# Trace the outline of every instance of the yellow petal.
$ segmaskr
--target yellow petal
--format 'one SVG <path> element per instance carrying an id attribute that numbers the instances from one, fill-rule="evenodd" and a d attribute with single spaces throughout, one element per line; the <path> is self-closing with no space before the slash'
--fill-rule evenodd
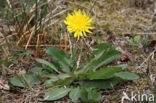
<path id="1" fill-rule="evenodd" d="M 80 37 L 80 36 L 79 34 L 78 37 L 78 41 Z"/>
<path id="2" fill-rule="evenodd" d="M 83 31 L 84 36 L 87 37 L 86 33 Z"/>
<path id="3" fill-rule="evenodd" d="M 81 10 L 79 8 L 78 13 L 80 16 L 81 14 Z"/>
<path id="4" fill-rule="evenodd" d="M 79 35 L 82 36 L 82 32 L 80 32 Z"/>
<path id="5" fill-rule="evenodd" d="M 88 29 L 93 29 L 95 27 L 85 27 Z"/>
<path id="6" fill-rule="evenodd" d="M 74 34 L 74 37 L 77 37 L 78 36 L 76 31 Z"/>
<path id="7" fill-rule="evenodd" d="M 68 24 L 66 20 L 63 21 L 65 22 L 63 23 Z"/>
<path id="8" fill-rule="evenodd" d="M 77 37 L 79 41 L 80 37 L 85 37 L 83 36 L 87 37 L 86 31 L 87 33 L 91 33 L 93 32 L 89 31 L 95 27 L 90 26 L 92 25 L 92 20 L 94 19 L 90 18 L 89 17 L 88 13 L 87 13 L 83 10 L 82 12 L 79 8 L 78 10 L 74 10 L 74 13 L 72 14 L 68 13 L 68 15 L 64 21 L 64 22 L 67 26 L 67 29 L 70 33 L 75 32 L 74 35 L 74 37 Z"/>
<path id="9" fill-rule="evenodd" d="M 91 31 L 87 30 L 86 31 L 86 32 L 91 33 L 93 33 Z"/>

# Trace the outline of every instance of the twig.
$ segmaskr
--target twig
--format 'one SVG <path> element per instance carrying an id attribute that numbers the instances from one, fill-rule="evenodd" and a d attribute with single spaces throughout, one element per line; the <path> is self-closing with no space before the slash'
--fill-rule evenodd
<path id="1" fill-rule="evenodd" d="M 156 32 L 142 32 L 138 33 L 134 32 L 134 34 L 139 35 L 143 35 L 147 34 L 150 35 L 156 35 Z M 127 34 L 132 34 L 129 32 L 124 32 L 120 34 L 124 35 Z"/>
<path id="2" fill-rule="evenodd" d="M 69 42 L 70 49 L 71 59 L 72 57 L 72 45 L 69 34 L 68 32 L 67 34 Z"/>
<path id="3" fill-rule="evenodd" d="M 69 46 L 63 45 L 40 45 L 40 47 L 51 47 L 56 46 L 57 47 L 61 46 L 62 48 L 67 47 L 65 48 L 69 48 Z M 24 47 L 28 46 L 26 47 L 35 47 L 37 45 L 23 45 Z"/>
<path id="4" fill-rule="evenodd" d="M 149 32 L 145 33 L 144 32 L 142 33 L 135 33 L 138 35 L 146 35 L 144 34 L 152 35 L 156 35 L 156 32 L 147 33 Z"/>
<path id="5" fill-rule="evenodd" d="M 81 38 L 81 45 L 82 43 L 81 48 L 78 58 L 76 65 L 77 63 L 77 70 L 79 68 L 81 57 L 83 46 L 83 42 Z"/>
<path id="6" fill-rule="evenodd" d="M 67 37 L 65 33 L 64 38 L 64 43 L 65 47 L 64 50 L 67 51 L 67 47 L 66 49 L 67 43 Z"/>
<path id="7" fill-rule="evenodd" d="M 86 41 L 84 37 L 83 39 L 85 43 L 92 52 L 93 50 L 93 49 Z"/>
<path id="8" fill-rule="evenodd" d="M 17 45 L 18 46 L 21 41 L 24 37 L 26 35 L 31 32 L 32 28 L 28 31 L 24 32 L 24 35 L 23 33 L 17 42 L 16 46 Z"/>
<path id="9" fill-rule="evenodd" d="M 140 69 L 150 58 L 156 51 L 156 48 L 154 51 L 149 54 L 149 56 L 145 59 L 143 63 L 142 62 L 140 66 L 138 66 L 138 69 Z"/>
<path id="10" fill-rule="evenodd" d="M 34 34 L 35 26 L 32 28 L 32 31 L 30 35 L 27 43 L 25 47 L 26 50 Z"/>

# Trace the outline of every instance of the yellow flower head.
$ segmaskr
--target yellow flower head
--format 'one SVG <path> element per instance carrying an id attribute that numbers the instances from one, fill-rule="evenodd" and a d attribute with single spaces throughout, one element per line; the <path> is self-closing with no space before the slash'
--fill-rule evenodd
<path id="1" fill-rule="evenodd" d="M 67 29 L 70 33 L 75 32 L 74 35 L 74 37 L 78 37 L 78 41 L 79 39 L 79 38 L 83 36 L 84 35 L 85 37 L 86 35 L 87 37 L 86 32 L 91 33 L 90 29 L 93 29 L 92 25 L 91 27 L 92 22 L 92 18 L 88 18 L 90 17 L 83 11 L 82 13 L 81 10 L 75 11 L 75 9 L 73 14 L 69 14 L 68 12 L 68 16 L 67 16 L 65 21 L 64 19 L 64 23 L 67 25 Z"/>

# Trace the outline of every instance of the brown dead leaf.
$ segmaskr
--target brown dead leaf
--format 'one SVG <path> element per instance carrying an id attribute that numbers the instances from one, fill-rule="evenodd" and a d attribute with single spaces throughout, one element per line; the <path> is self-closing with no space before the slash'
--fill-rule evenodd
<path id="1" fill-rule="evenodd" d="M 124 55 L 122 56 L 120 57 L 122 58 L 120 58 L 122 62 L 128 62 L 129 60 L 128 56 Z"/>
<path id="2" fill-rule="evenodd" d="M 126 52 L 126 54 L 128 57 L 129 58 L 133 58 L 133 54 L 129 52 Z"/>
<path id="3" fill-rule="evenodd" d="M 0 91 L 2 89 L 6 90 L 10 90 L 10 88 L 8 84 L 8 82 L 0 80 Z"/>
<path id="4" fill-rule="evenodd" d="M 155 48 L 156 50 L 156 40 L 153 40 L 149 42 L 149 47 Z"/>
<path id="5" fill-rule="evenodd" d="M 109 36 L 105 39 L 109 42 L 111 42 L 116 40 L 116 37 L 114 36 Z"/>

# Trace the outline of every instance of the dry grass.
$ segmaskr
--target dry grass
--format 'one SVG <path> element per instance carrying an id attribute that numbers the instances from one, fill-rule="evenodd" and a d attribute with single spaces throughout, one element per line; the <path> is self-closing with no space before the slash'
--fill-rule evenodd
<path id="1" fill-rule="evenodd" d="M 40 13 L 42 7 L 44 6 L 48 6 L 47 10 L 47 14 L 37 23 L 36 23 L 32 25 L 31 22 L 34 22 L 36 16 L 35 15 L 35 4 L 31 7 L 33 8 L 28 8 L 27 14 L 28 16 L 27 18 L 28 20 L 26 24 L 24 24 L 24 20 L 20 22 L 22 24 L 14 26 L 15 30 L 15 32 L 11 35 L 13 36 L 15 35 L 17 39 L 17 46 L 21 43 L 23 47 L 28 48 L 30 44 L 31 45 L 38 45 L 38 43 L 41 45 L 53 44 L 55 41 L 57 45 L 57 42 L 61 39 L 63 39 L 65 34 L 67 36 L 68 32 L 66 32 L 65 25 L 63 22 L 68 12 L 72 12 L 75 9 L 83 9 L 90 14 L 90 16 L 94 18 L 94 26 L 96 27 L 93 33 L 94 34 L 98 31 L 102 32 L 103 35 L 111 34 L 112 35 L 129 34 L 133 34 L 145 32 L 149 32 L 149 31 L 154 29 L 154 26 L 151 21 L 153 14 L 153 7 L 152 9 L 153 4 L 149 5 L 149 8 L 136 7 L 135 3 L 131 2 L 128 0 L 113 1 L 105 0 L 96 0 L 98 1 L 90 0 L 84 0 L 86 1 L 78 0 L 79 1 L 73 0 L 70 1 L 66 0 L 47 0 L 47 2 L 41 3 L 38 7 L 38 13 Z M 16 23 L 16 17 L 22 12 L 22 8 L 21 11 L 14 16 L 14 17 Z M 3 36 L 0 40 L 1 42 L 5 40 Z M 39 36 L 34 35 L 37 30 Z M 43 41 L 43 37 L 49 37 L 44 39 Z M 8 35 L 7 38 L 10 38 L 10 35 Z M 40 39 L 41 40 L 40 42 L 36 42 Z"/>

